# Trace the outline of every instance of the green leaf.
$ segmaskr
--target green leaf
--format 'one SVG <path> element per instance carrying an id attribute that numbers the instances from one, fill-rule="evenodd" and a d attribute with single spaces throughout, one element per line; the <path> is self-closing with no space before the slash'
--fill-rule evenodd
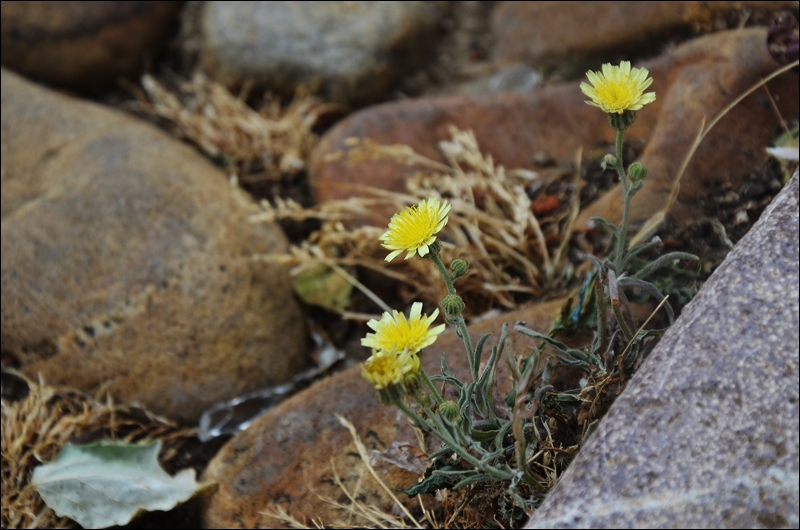
<path id="1" fill-rule="evenodd" d="M 424 479 L 408 488 L 396 488 L 400 491 L 406 494 L 410 497 L 427 494 L 435 495 L 437 489 L 451 488 L 456 481 L 448 475 L 447 471 L 459 472 L 461 467 L 450 464 L 437 468 L 431 467 L 426 470 Z"/>
<path id="2" fill-rule="evenodd" d="M 331 268 L 324 264 L 319 264 L 309 269 L 304 270 L 295 276 L 293 283 L 293 288 L 302 301 L 310 305 L 314 305 L 340 313 L 348 307 L 353 285 Z"/>
<path id="3" fill-rule="evenodd" d="M 58 456 L 53 462 L 39 466 L 33 472 L 31 484 L 41 496 L 45 503 L 60 517 L 69 517 L 85 528 L 104 528 L 116 525 L 126 525 L 139 511 L 168 510 L 192 497 L 202 486 L 195 481 L 195 472 L 191 469 L 183 470 L 172 478 L 160 467 L 157 459 L 161 445 L 160 441 L 149 445 L 140 445 L 103 441 L 83 446 L 68 444 L 62 448 Z"/>

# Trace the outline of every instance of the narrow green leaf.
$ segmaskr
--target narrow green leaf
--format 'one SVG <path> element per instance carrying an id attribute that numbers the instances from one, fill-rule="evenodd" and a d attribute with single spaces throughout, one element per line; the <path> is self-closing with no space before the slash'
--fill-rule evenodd
<path id="1" fill-rule="evenodd" d="M 618 227 L 609 221 L 602 217 L 592 216 L 590 220 L 602 225 L 610 230 L 613 236 L 617 238 L 619 234 L 619 230 Z"/>
<path id="2" fill-rule="evenodd" d="M 685 252 L 672 252 L 661 256 L 633 275 L 633 277 L 640 279 L 644 279 L 657 270 L 663 267 L 671 264 L 676 260 L 689 260 L 696 261 L 700 259 L 696 256 Z"/>

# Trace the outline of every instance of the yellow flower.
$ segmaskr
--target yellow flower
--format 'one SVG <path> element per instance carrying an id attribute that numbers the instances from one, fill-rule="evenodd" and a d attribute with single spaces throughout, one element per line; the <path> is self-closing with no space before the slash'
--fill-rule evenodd
<path id="1" fill-rule="evenodd" d="M 433 244 L 436 239 L 435 235 L 445 226 L 451 205 L 436 198 L 431 198 L 422 201 L 416 206 L 407 207 L 392 217 L 389 224 L 389 229 L 378 238 L 383 241 L 382 246 L 393 251 L 385 258 L 388 262 L 404 251 L 408 251 L 405 260 L 417 254 L 422 258 L 430 252 L 429 246 Z"/>
<path id="2" fill-rule="evenodd" d="M 438 308 L 429 318 L 421 314 L 422 302 L 415 302 L 412 306 L 408 319 L 402 312 L 394 311 L 392 316 L 386 311 L 379 320 L 372 319 L 367 324 L 376 333 L 367 333 L 366 337 L 361 341 L 362 345 L 386 352 L 407 350 L 413 354 L 434 343 L 438 335 L 444 331 L 445 323 L 430 329 L 429 328 L 438 315 Z"/>
<path id="3" fill-rule="evenodd" d="M 614 113 L 621 114 L 626 111 L 638 111 L 645 105 L 654 101 L 656 97 L 655 92 L 643 93 L 650 85 L 653 80 L 648 77 L 648 70 L 644 68 L 631 68 L 630 62 L 622 61 L 619 67 L 607 63 L 602 65 L 602 73 L 590 71 L 586 74 L 593 87 L 584 82 L 580 86 L 583 93 L 593 100 L 586 103 L 600 108 L 608 114 Z"/>
<path id="4" fill-rule="evenodd" d="M 399 385 L 407 374 L 419 372 L 420 364 L 419 357 L 408 350 L 404 350 L 399 354 L 394 350 L 390 351 L 373 351 L 373 355 L 369 357 L 362 367 L 362 375 L 366 379 L 374 386 L 376 390 L 381 390 L 389 388 L 395 385 Z"/>

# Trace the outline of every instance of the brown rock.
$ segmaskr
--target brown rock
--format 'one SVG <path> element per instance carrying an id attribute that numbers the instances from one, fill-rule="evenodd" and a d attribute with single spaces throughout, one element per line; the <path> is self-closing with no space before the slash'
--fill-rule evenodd
<path id="1" fill-rule="evenodd" d="M 633 223 L 646 220 L 665 205 L 681 166 L 704 120 L 707 124 L 738 96 L 780 67 L 770 56 L 765 44 L 766 32 L 760 28 L 715 34 L 692 41 L 658 61 L 670 75 L 669 89 L 656 93 L 663 94 L 658 121 L 641 157 L 650 170 L 643 188 L 632 201 L 631 219 Z M 749 96 L 722 118 L 703 140 L 689 164 L 681 181 L 677 200 L 670 209 L 670 216 L 684 222 L 698 217 L 706 201 L 728 185 L 737 188 L 751 175 L 762 168 L 768 156 L 765 150 L 781 132 L 780 123 L 765 89 L 761 88 Z M 798 115 L 799 86 L 797 70 L 792 70 L 771 81 L 767 87 L 783 119 L 795 119 Z M 601 215 L 617 223 L 621 218 L 621 189 L 619 185 L 581 213 L 577 221 L 579 225 L 585 224 L 592 215 Z"/>
<path id="2" fill-rule="evenodd" d="M 318 202 L 368 194 L 366 186 L 405 192 L 405 180 L 420 168 L 387 161 L 369 161 L 351 167 L 345 159 L 326 160 L 326 155 L 346 149 L 345 140 L 350 137 L 369 138 L 380 144 L 406 144 L 419 153 L 435 160 L 443 160 L 436 147 L 439 140 L 450 140 L 449 125 L 474 131 L 482 151 L 490 154 L 495 162 L 508 168 L 535 168 L 534 155 L 538 152 L 546 152 L 549 158 L 560 162 L 573 161 L 579 147 L 613 143 L 613 131 L 607 124 L 603 114 L 583 103 L 586 98 L 575 86 L 563 85 L 530 94 L 503 94 L 485 97 L 457 96 L 382 104 L 356 113 L 341 122 L 325 135 L 312 155 L 309 176 Z M 648 135 L 656 111 L 650 108 L 631 129 L 631 136 L 641 138 Z M 392 212 L 376 212 L 376 223 L 383 226 Z"/>
<path id="3" fill-rule="evenodd" d="M 578 149 L 613 144 L 614 131 L 607 125 L 603 112 L 587 105 L 577 81 L 527 94 L 505 94 L 481 97 L 450 97 L 385 104 L 358 112 L 337 125 L 324 137 L 311 158 L 310 177 L 318 202 L 364 194 L 367 185 L 405 192 L 404 180 L 419 169 L 381 160 L 350 167 L 344 159 L 328 160 L 326 155 L 344 149 L 346 137 L 368 137 L 381 144 L 407 144 L 425 156 L 442 161 L 435 144 L 449 138 L 448 125 L 473 130 L 482 150 L 506 168 L 537 169 L 533 154 L 543 152 L 558 163 L 571 163 Z M 750 29 L 717 33 L 690 42 L 644 65 L 649 69 L 658 99 L 640 111 L 635 124 L 627 131 L 626 140 L 649 140 L 643 160 L 651 168 L 646 186 L 633 201 L 633 222 L 645 220 L 665 204 L 682 160 L 698 132 L 704 115 L 710 118 L 750 86 L 779 67 L 767 53 L 765 29 Z M 701 211 L 703 201 L 724 185 L 735 185 L 762 167 L 767 155 L 764 150 L 780 132 L 779 122 L 764 91 L 760 90 L 735 107 L 702 142 L 683 178 L 681 192 L 673 211 L 684 219 Z M 798 115 L 798 74 L 786 73 L 767 85 L 784 119 Z M 582 214 L 578 221 L 583 225 L 590 215 L 604 215 L 617 221 L 620 199 L 613 193 Z M 376 222 L 383 224 L 388 217 L 385 212 L 376 212 Z"/>
<path id="4" fill-rule="evenodd" d="M 2 22 L 0 34 L 2 64 L 27 76 L 66 87 L 98 91 L 110 87 L 119 76 L 137 77 L 147 61 L 152 65 L 181 7 L 181 2 L 159 1 L 94 2 L 76 1 L 18 2 L 2 2 Z"/>
<path id="5" fill-rule="evenodd" d="M 203 410 L 218 402 L 291 377 L 303 365 L 306 340 L 305 322 L 293 297 L 285 269 L 251 260 L 252 254 L 286 250 L 286 240 L 277 226 L 246 222 L 254 207 L 244 193 L 230 186 L 223 175 L 195 151 L 153 127 L 96 105 L 49 92 L 2 70 L 2 203 L 2 363 L 18 364 L 28 376 L 89 391 L 104 387 L 122 401 L 139 401 L 149 409 L 182 420 L 195 421 Z"/>
<path id="6" fill-rule="evenodd" d="M 416 482 L 426 465 L 425 459 L 398 461 L 397 448 L 418 447 L 418 442 L 404 415 L 395 408 L 382 406 L 376 401 L 373 388 L 360 374 L 360 367 L 355 366 L 328 379 L 283 403 L 260 418 L 245 431 L 235 437 L 216 455 L 205 472 L 204 479 L 216 481 L 219 487 L 209 496 L 204 517 L 204 526 L 234 528 L 274 527 L 279 522 L 263 513 L 270 504 L 278 504 L 299 520 L 314 518 L 326 524 L 342 519 L 342 514 L 319 497 L 346 500 L 332 478 L 331 461 L 345 485 L 352 490 L 359 479 L 359 458 L 353 447 L 351 435 L 334 416 L 339 414 L 353 423 L 368 449 L 378 453 L 376 470 L 388 487 L 407 487 Z M 555 300 L 480 322 L 470 327 L 473 344 L 482 333 L 493 332 L 484 352 L 485 358 L 498 338 L 502 323 L 524 320 L 530 328 L 546 331 L 564 301 Z M 449 367 L 455 376 L 467 379 L 469 371 L 462 343 L 452 332 L 446 332 L 424 355 L 422 361 L 428 373 L 438 373 L 442 352 L 446 355 Z M 366 504 L 390 510 L 392 500 L 369 478 L 360 483 L 360 494 Z M 515 354 L 528 351 L 533 341 L 521 336 L 514 336 L 511 342 Z M 509 378 L 505 363 L 500 361 L 498 382 L 503 385 Z M 397 492 L 398 499 L 408 501 L 409 506 L 418 506 L 417 501 Z M 432 502 L 426 497 L 426 506 Z"/>
<path id="7" fill-rule="evenodd" d="M 706 2 L 688 1 L 672 2 L 662 1 L 629 3 L 608 1 L 596 2 L 576 2 L 568 3 L 547 1 L 543 2 L 500 2 L 492 15 L 492 32 L 496 36 L 495 57 L 500 62 L 523 62 L 536 67 L 547 66 L 565 68 L 564 63 L 577 62 L 581 64 L 591 61 L 598 62 L 613 53 L 631 53 L 639 55 L 660 49 L 669 33 L 709 26 L 715 14 L 745 7 L 775 10 L 798 10 L 795 2 Z M 580 76 L 585 67 L 575 73 Z"/>

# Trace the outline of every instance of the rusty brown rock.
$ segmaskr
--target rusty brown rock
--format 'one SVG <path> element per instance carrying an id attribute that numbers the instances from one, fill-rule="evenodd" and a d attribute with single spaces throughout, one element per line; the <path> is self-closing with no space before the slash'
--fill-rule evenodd
<path id="1" fill-rule="evenodd" d="M 15 2 L 2 2 L 2 22 L 0 33 L 2 65 L 32 78 L 70 88 L 100 91 L 113 85 L 119 76 L 136 77 L 148 61 L 153 64 L 181 7 L 181 2 L 160 1 L 94 2 L 77 1 Z"/>
<path id="2" fill-rule="evenodd" d="M 601 111 L 585 104 L 577 81 L 527 94 L 505 94 L 481 97 L 450 97 L 385 104 L 356 113 L 333 128 L 323 139 L 311 158 L 310 177 L 318 202 L 364 194 L 367 185 L 405 192 L 404 180 L 419 168 L 384 161 L 363 163 L 351 168 L 344 159 L 330 160 L 327 155 L 344 149 L 346 137 L 368 137 L 381 144 L 408 144 L 421 154 L 442 161 L 435 145 L 448 137 L 448 125 L 473 130 L 482 150 L 506 168 L 538 169 L 533 156 L 542 151 L 558 163 L 571 164 L 578 149 L 612 144 L 614 134 Z M 766 29 L 747 29 L 714 34 L 695 40 L 643 65 L 649 69 L 658 100 L 641 110 L 626 136 L 628 140 L 648 140 L 643 160 L 651 168 L 646 185 L 633 202 L 632 222 L 644 221 L 665 204 L 680 165 L 700 127 L 703 116 L 711 118 L 747 88 L 779 67 L 766 52 Z M 724 185 L 736 185 L 764 165 L 767 156 L 764 150 L 780 132 L 780 123 L 763 88 L 733 109 L 702 142 L 683 178 L 680 193 L 672 213 L 687 220 L 701 211 L 703 202 Z M 769 89 L 784 119 L 798 116 L 798 74 L 791 72 L 769 82 Z M 620 200 L 614 191 L 581 215 L 578 222 L 583 225 L 590 215 L 602 215 L 618 221 Z M 376 221 L 385 222 L 386 212 L 376 212 Z"/>
<path id="3" fill-rule="evenodd" d="M 564 68 L 566 63 L 576 62 L 582 65 L 588 61 L 597 62 L 614 53 L 631 53 L 637 55 L 658 50 L 664 43 L 664 38 L 676 31 L 696 30 L 710 25 L 715 15 L 744 7 L 774 10 L 797 10 L 797 3 L 787 2 L 709 2 L 687 1 L 674 2 L 662 1 L 629 3 L 608 1 L 568 3 L 546 1 L 542 2 L 500 2 L 492 14 L 492 32 L 496 35 L 495 58 L 502 62 L 523 62 L 533 66 Z M 582 71 L 572 72 L 579 75 Z"/>
<path id="4" fill-rule="evenodd" d="M 416 482 L 426 465 L 425 459 L 398 460 L 398 448 L 419 445 L 405 417 L 395 408 L 378 405 L 373 388 L 360 374 L 360 367 L 355 366 L 316 385 L 276 407 L 228 442 L 209 464 L 203 479 L 216 481 L 219 487 L 208 497 L 203 526 L 233 528 L 273 527 L 279 522 L 263 513 L 270 504 L 279 505 L 299 520 L 314 518 L 327 524 L 342 519 L 342 513 L 319 498 L 323 497 L 345 501 L 343 494 L 332 478 L 331 461 L 345 485 L 352 490 L 359 479 L 359 458 L 353 447 L 351 435 L 334 416 L 339 414 L 353 423 L 368 449 L 378 452 L 376 469 L 388 487 L 407 487 Z M 493 332 L 484 352 L 497 342 L 502 323 L 524 320 L 530 328 L 546 331 L 565 300 L 555 300 L 480 322 L 469 328 L 474 342 L 482 333 Z M 446 332 L 424 355 L 422 361 L 428 373 L 438 373 L 441 353 L 445 353 L 451 371 L 458 377 L 467 378 L 469 371 L 462 343 L 452 332 Z M 361 483 L 360 493 L 366 504 L 390 510 L 391 500 L 369 477 Z M 516 335 L 511 342 L 515 354 L 529 351 L 532 341 Z M 499 363 L 498 383 L 507 384 L 509 377 L 504 362 Z M 409 505 L 418 506 L 416 499 L 410 499 Z M 398 493 L 398 498 L 408 500 L 404 494 Z"/>
<path id="5" fill-rule="evenodd" d="M 248 223 L 247 218 L 255 206 L 243 192 L 230 186 L 224 175 L 194 150 L 153 127 L 106 108 L 47 91 L 6 70 L 2 70 L 2 203 L 2 363 L 16 365 L 29 377 L 89 391 L 104 387 L 118 400 L 140 402 L 153 411 L 181 420 L 195 421 L 203 410 L 218 402 L 291 377 L 304 363 L 306 339 L 305 323 L 284 269 L 251 260 L 252 254 L 286 250 L 286 239 L 276 225 Z"/>
<path id="6" fill-rule="evenodd" d="M 345 140 L 350 137 L 369 138 L 380 144 L 404 144 L 413 147 L 418 153 L 436 160 L 442 160 L 436 146 L 439 141 L 451 138 L 448 130 L 451 125 L 474 131 L 482 151 L 491 155 L 495 162 L 508 168 L 535 168 L 534 155 L 544 151 L 549 158 L 561 162 L 574 160 L 578 148 L 613 143 L 614 135 L 603 114 L 584 104 L 585 97 L 576 86 L 563 85 L 530 94 L 503 94 L 485 97 L 456 96 L 383 104 L 355 113 L 328 132 L 313 153 L 310 165 L 310 179 L 318 202 L 367 194 L 366 186 L 405 192 L 405 180 L 420 168 L 383 160 L 364 162 L 351 167 L 345 159 L 327 160 L 327 155 L 346 149 Z M 631 129 L 631 137 L 642 138 L 648 136 L 657 110 L 649 108 Z M 385 212 L 376 212 L 376 223 L 382 225 L 389 219 Z"/>
<path id="7" fill-rule="evenodd" d="M 737 97 L 779 67 L 770 56 L 765 45 L 766 33 L 762 28 L 711 35 L 691 42 L 660 60 L 671 74 L 669 89 L 659 93 L 662 101 L 658 121 L 640 159 L 650 168 L 645 185 L 632 201 L 631 219 L 634 223 L 646 220 L 665 205 L 681 166 L 705 119 L 707 124 Z M 703 140 L 690 162 L 680 183 L 679 193 L 669 212 L 672 217 L 683 222 L 699 217 L 707 200 L 725 187 L 740 187 L 752 173 L 763 168 L 768 155 L 765 150 L 781 132 L 780 121 L 769 99 L 771 95 L 783 120 L 798 117 L 798 73 L 794 69 L 767 84 L 768 92 L 763 87 L 749 96 L 722 118 Z M 621 187 L 616 187 L 580 214 L 577 223 L 585 224 L 592 215 L 601 215 L 617 223 L 621 218 Z"/>

